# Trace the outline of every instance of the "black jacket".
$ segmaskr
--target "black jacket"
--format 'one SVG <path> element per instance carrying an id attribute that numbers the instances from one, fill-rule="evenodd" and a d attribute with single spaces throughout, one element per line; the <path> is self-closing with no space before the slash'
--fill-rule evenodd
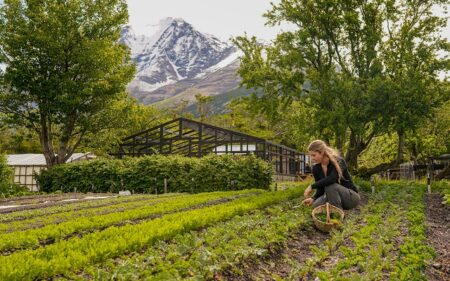
<path id="1" fill-rule="evenodd" d="M 351 176 L 348 170 L 347 166 L 345 162 L 342 158 L 338 158 L 338 161 L 342 170 L 343 176 L 339 183 L 338 179 L 338 175 L 337 171 L 334 166 L 330 161 L 327 167 L 327 175 L 324 175 L 324 172 L 320 163 L 314 165 L 312 170 L 315 181 L 315 183 L 311 185 L 312 189 L 317 189 L 313 197 L 315 200 L 321 196 L 325 193 L 325 187 L 332 184 L 337 183 L 343 186 L 353 190 L 356 192 L 358 191 L 352 181 Z"/>

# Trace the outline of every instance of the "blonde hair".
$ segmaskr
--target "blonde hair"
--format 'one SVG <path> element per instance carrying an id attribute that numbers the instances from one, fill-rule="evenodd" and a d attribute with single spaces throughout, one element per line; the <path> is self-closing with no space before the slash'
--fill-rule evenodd
<path id="1" fill-rule="evenodd" d="M 308 151 L 318 152 L 322 153 L 329 158 L 331 162 L 334 166 L 337 171 L 339 177 L 338 179 L 340 183 L 341 178 L 344 178 L 343 175 L 342 169 L 338 162 L 338 157 L 340 157 L 339 152 L 336 150 L 328 146 L 324 141 L 320 140 L 313 140 L 308 147 Z"/>

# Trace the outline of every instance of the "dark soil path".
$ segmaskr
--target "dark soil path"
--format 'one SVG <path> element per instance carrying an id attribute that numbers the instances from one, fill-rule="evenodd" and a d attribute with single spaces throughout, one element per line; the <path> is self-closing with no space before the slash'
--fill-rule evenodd
<path id="1" fill-rule="evenodd" d="M 427 216 L 426 221 L 428 229 L 427 228 L 428 244 L 435 249 L 436 257 L 426 269 L 426 276 L 429 281 L 434 281 L 450 280 L 450 206 L 442 204 L 443 199 L 441 195 L 436 193 L 426 195 L 425 199 L 426 213 Z"/>

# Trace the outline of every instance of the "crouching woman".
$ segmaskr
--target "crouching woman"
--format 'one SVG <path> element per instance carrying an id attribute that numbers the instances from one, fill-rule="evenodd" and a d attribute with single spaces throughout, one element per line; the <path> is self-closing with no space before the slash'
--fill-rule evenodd
<path id="1" fill-rule="evenodd" d="M 309 145 L 308 150 L 311 158 L 316 164 L 313 166 L 312 171 L 315 181 L 315 183 L 307 187 L 303 194 L 306 198 L 303 202 L 304 205 L 311 205 L 315 207 L 329 202 L 330 204 L 342 209 L 348 210 L 356 207 L 360 201 L 360 197 L 354 184 L 353 183 L 345 161 L 339 155 L 336 150 L 330 147 L 324 142 L 320 140 L 315 140 Z M 315 190 L 313 197 L 309 197 L 313 190 Z"/>

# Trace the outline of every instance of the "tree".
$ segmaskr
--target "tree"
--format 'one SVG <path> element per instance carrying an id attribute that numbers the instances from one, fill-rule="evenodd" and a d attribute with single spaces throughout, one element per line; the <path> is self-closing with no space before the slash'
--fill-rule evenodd
<path id="1" fill-rule="evenodd" d="M 439 80 L 439 72 L 450 70 L 450 61 L 448 57 L 450 45 L 445 38 L 441 38 L 439 33 L 446 25 L 448 19 L 434 16 L 431 7 L 438 4 L 448 4 L 448 1 L 399 1 L 386 7 L 387 13 L 386 26 L 387 30 L 386 39 L 381 46 L 386 79 L 392 85 L 385 103 L 390 106 L 384 107 L 389 111 L 385 115 L 389 117 L 390 124 L 399 137 L 398 152 L 396 162 L 401 163 L 403 159 L 405 138 L 408 132 L 414 133 L 424 119 L 430 118 L 435 109 L 439 107 L 443 102 L 449 98 L 447 85 Z"/>
<path id="2" fill-rule="evenodd" d="M 98 130 L 98 126 L 92 126 L 91 120 L 101 113 L 103 109 L 125 91 L 125 87 L 134 75 L 135 67 L 130 59 L 129 52 L 125 46 L 118 43 L 122 26 L 127 23 L 128 17 L 127 6 L 125 0 L 60 0 L 56 1 L 42 0 L 23 1 L 19 0 L 6 0 L 0 10 L 0 60 L 7 65 L 1 76 L 2 93 L 0 95 L 0 108 L 12 118 L 16 124 L 22 125 L 37 132 L 48 166 L 63 163 L 69 158 L 87 134 Z"/>
<path id="3" fill-rule="evenodd" d="M 91 126 L 97 129 L 88 133 L 80 144 L 80 148 L 93 152 L 97 155 L 104 155 L 116 153 L 122 139 L 136 133 L 153 127 L 170 120 L 171 116 L 167 112 L 159 110 L 150 105 L 139 104 L 135 99 L 124 93 L 120 99 L 109 104 L 101 113 L 94 116 L 91 120 Z"/>
<path id="4" fill-rule="evenodd" d="M 264 48 L 256 45 L 256 39 L 250 40 L 244 37 L 238 37 L 236 41 L 239 47 L 244 50 L 243 67 L 239 70 L 244 84 L 254 87 L 260 87 L 273 96 L 280 96 L 288 102 L 300 98 L 317 113 L 310 122 L 317 130 L 316 135 L 329 141 L 334 139 L 338 149 L 343 150 L 346 137 L 349 136 L 346 158 L 350 167 L 357 167 L 357 157 L 368 145 L 379 127 L 370 125 L 376 113 L 366 108 L 373 97 L 371 92 L 367 91 L 370 81 L 379 75 L 379 66 L 376 48 L 381 36 L 381 28 L 379 2 L 368 5 L 359 1 L 303 1 L 285 0 L 275 6 L 265 15 L 270 26 L 286 21 L 298 26 L 297 30 L 280 33 L 272 45 Z M 250 70 L 259 68 L 258 77 Z M 305 87 L 308 81 L 311 87 Z"/>
<path id="5" fill-rule="evenodd" d="M 440 88 L 436 72 L 448 69 L 448 61 L 437 54 L 448 49 L 446 40 L 437 35 L 444 23 L 443 19 L 432 15 L 431 10 L 432 5 L 446 5 L 449 1 L 437 0 L 425 1 L 357 0 L 283 0 L 278 4 L 273 4 L 272 9 L 265 14 L 270 26 L 288 22 L 296 26 L 296 30 L 281 32 L 271 44 L 263 47 L 256 38 L 238 37 L 234 41 L 243 52 L 239 73 L 243 78 L 242 83 L 249 88 L 260 88 L 264 90 L 260 106 L 267 114 L 273 114 L 279 107 L 296 100 L 303 102 L 315 112 L 310 124 L 316 131 L 316 136 L 336 145 L 344 154 L 350 168 L 357 169 L 358 157 L 370 144 L 375 137 L 394 130 L 400 134 L 397 160 L 401 159 L 403 140 L 402 134 L 408 128 L 414 129 L 420 120 L 439 104 L 435 97 Z M 408 122 L 401 122 L 402 109 L 408 109 Z M 403 53 L 401 64 L 394 59 L 398 53 Z M 403 73 L 399 77 L 392 73 Z"/>
<path id="6" fill-rule="evenodd" d="M 284 112 L 278 112 L 277 122 L 273 123 L 267 116 L 254 108 L 254 99 L 251 97 L 243 97 L 233 100 L 227 104 L 227 113 L 212 116 L 208 122 L 217 126 L 245 133 L 254 136 L 295 148 L 301 151 L 305 151 L 308 145 L 312 139 L 311 134 L 309 121 L 313 112 L 307 110 L 302 103 L 295 101 L 286 108 Z"/>
<path id="7" fill-rule="evenodd" d="M 199 93 L 195 95 L 197 106 L 197 111 L 199 115 L 200 119 L 200 122 L 204 122 L 208 119 L 207 118 L 212 112 L 211 113 L 212 107 L 212 102 L 214 101 L 214 97 L 212 96 L 206 96 Z"/>

